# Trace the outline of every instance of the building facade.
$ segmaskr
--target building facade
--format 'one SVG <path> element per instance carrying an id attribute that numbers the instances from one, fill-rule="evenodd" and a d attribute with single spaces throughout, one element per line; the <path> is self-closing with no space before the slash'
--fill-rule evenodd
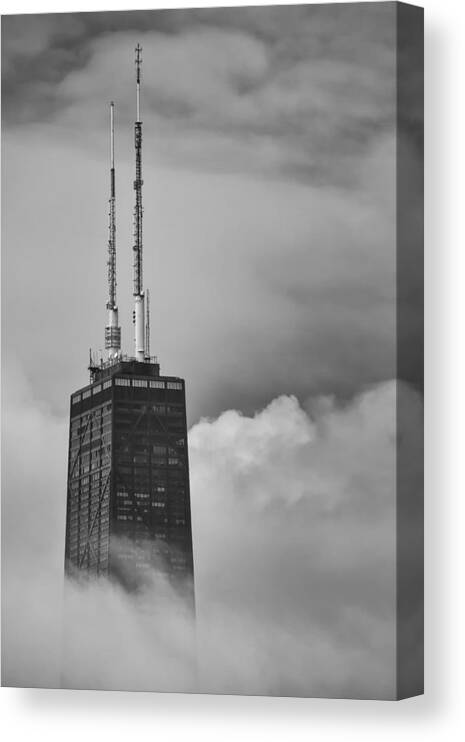
<path id="1" fill-rule="evenodd" d="M 66 547 L 66 572 L 73 575 L 108 576 L 131 590 L 143 586 L 155 570 L 164 574 L 174 587 L 191 593 L 193 603 L 193 562 L 185 392 L 184 380 L 160 375 L 157 362 L 119 359 L 91 369 L 92 383 L 71 395 L 67 504 Z"/>

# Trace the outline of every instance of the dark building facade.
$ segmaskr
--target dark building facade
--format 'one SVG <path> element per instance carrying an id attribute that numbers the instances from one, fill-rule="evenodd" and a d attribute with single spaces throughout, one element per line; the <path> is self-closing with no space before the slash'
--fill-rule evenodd
<path id="1" fill-rule="evenodd" d="M 193 562 L 185 392 L 184 380 L 174 377 L 160 376 L 157 362 L 117 359 L 91 369 L 92 383 L 71 395 L 67 504 L 66 545 L 66 570 L 68 574 L 96 576 L 104 575 L 121 583 L 128 589 L 137 589 L 149 579 L 153 569 L 165 574 L 174 587 L 190 591 L 193 604 Z"/>

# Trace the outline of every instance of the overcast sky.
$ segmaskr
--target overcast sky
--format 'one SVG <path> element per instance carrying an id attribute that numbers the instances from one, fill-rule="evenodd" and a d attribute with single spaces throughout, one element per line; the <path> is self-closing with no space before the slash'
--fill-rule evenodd
<path id="1" fill-rule="evenodd" d="M 69 393 L 87 384 L 88 349 L 104 347 L 108 221 L 108 105 L 116 101 L 117 271 L 124 352 L 132 353 L 132 227 L 134 163 L 133 122 L 135 115 L 134 46 L 143 45 L 144 281 L 151 292 L 152 346 L 164 372 L 186 378 L 190 439 L 194 550 L 203 689 L 237 692 L 394 696 L 395 692 L 395 531 L 397 399 L 411 412 L 409 432 L 402 439 L 412 463 L 412 513 L 419 507 L 418 435 L 421 428 L 421 401 L 412 385 L 396 388 L 396 122 L 395 3 L 158 11 L 6 17 L 2 23 L 3 125 L 3 352 L 7 360 L 4 498 L 4 568 L 9 588 L 5 657 L 8 683 L 48 685 L 58 682 L 52 669 L 61 596 Z M 80 597 L 83 675 L 73 683 L 89 686 L 161 687 L 156 679 L 134 677 L 130 664 L 145 647 L 128 644 L 128 655 L 105 678 L 88 636 L 120 648 L 121 625 L 132 635 L 138 622 L 121 597 L 98 596 L 99 616 L 115 615 L 115 637 L 107 633 L 108 622 L 95 623 L 95 596 Z M 404 228 L 422 217 L 415 194 L 421 174 L 421 114 L 412 95 L 402 149 L 408 206 Z M 403 257 L 406 340 L 421 333 L 421 273 L 407 251 Z M 421 387 L 421 361 L 413 344 L 402 371 L 414 387 Z M 419 600 L 412 600 L 412 653 L 421 654 Z M 180 650 L 177 635 L 166 646 Z"/>
<path id="2" fill-rule="evenodd" d="M 364 385 L 395 376 L 395 6 L 376 4 L 12 16 L 3 19 L 4 346 L 18 357 L 40 398 L 58 414 L 66 412 L 69 392 L 86 384 L 88 348 L 102 349 L 105 323 L 108 190 L 108 103 L 116 101 L 118 300 L 123 328 L 123 350 L 132 353 L 132 255 L 134 75 L 134 45 L 143 45 L 144 199 L 145 284 L 151 291 L 153 352 L 158 354 L 163 372 L 187 378 L 190 422 L 232 406 L 251 412 L 281 393 L 296 393 L 300 399 L 319 392 L 348 396 Z M 414 178 L 417 155 L 413 136 L 404 156 L 412 159 Z"/>

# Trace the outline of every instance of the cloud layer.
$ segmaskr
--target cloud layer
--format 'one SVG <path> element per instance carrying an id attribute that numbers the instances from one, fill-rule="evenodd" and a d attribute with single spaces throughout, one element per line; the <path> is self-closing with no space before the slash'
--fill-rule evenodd
<path id="1" fill-rule="evenodd" d="M 73 14 L 6 18 L 4 26 L 5 94 L 8 98 L 8 120 L 35 123 L 59 119 L 60 125 L 95 129 L 102 102 L 107 99 L 111 79 L 112 97 L 121 103 L 120 114 L 128 124 L 133 118 L 133 100 L 128 94 L 133 82 L 132 56 L 136 37 L 144 46 L 144 120 L 161 144 L 159 154 L 168 161 L 193 167 L 250 170 L 353 184 L 353 169 L 360 155 L 378 134 L 393 130 L 395 110 L 395 6 L 373 4 L 362 7 L 355 5 L 254 8 L 182 10 L 167 12 Z"/>
<path id="2" fill-rule="evenodd" d="M 395 694 L 395 575 L 396 383 L 390 382 L 374 387 L 340 407 L 329 397 L 312 399 L 302 408 L 294 396 L 279 397 L 252 418 L 231 410 L 214 420 L 203 420 L 190 430 L 190 448 L 197 619 L 195 644 L 182 596 L 175 595 L 155 574 L 153 584 L 136 600 L 103 580 L 87 586 L 68 585 L 63 595 L 64 466 L 65 425 L 31 404 L 26 387 L 10 383 L 19 392 L 9 400 L 6 423 L 8 446 L 4 486 L 3 543 L 4 556 L 3 679 L 5 684 L 163 690 L 193 690 L 204 692 L 394 698 Z M 407 452 L 414 443 L 421 420 L 421 405 L 412 389 L 402 388 L 403 404 L 412 411 L 403 437 Z M 412 458 L 411 486 L 419 479 Z M 21 463 L 27 450 L 27 470 Z"/>

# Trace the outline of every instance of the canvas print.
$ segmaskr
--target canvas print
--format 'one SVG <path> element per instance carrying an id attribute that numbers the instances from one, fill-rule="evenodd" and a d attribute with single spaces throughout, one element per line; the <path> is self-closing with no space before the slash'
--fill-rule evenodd
<path id="1" fill-rule="evenodd" d="M 2 683 L 7 686 L 396 700 L 423 692 L 423 347 L 423 63 L 422 10 L 402 3 L 378 2 L 3 16 L 2 21 L 2 379 Z"/>

